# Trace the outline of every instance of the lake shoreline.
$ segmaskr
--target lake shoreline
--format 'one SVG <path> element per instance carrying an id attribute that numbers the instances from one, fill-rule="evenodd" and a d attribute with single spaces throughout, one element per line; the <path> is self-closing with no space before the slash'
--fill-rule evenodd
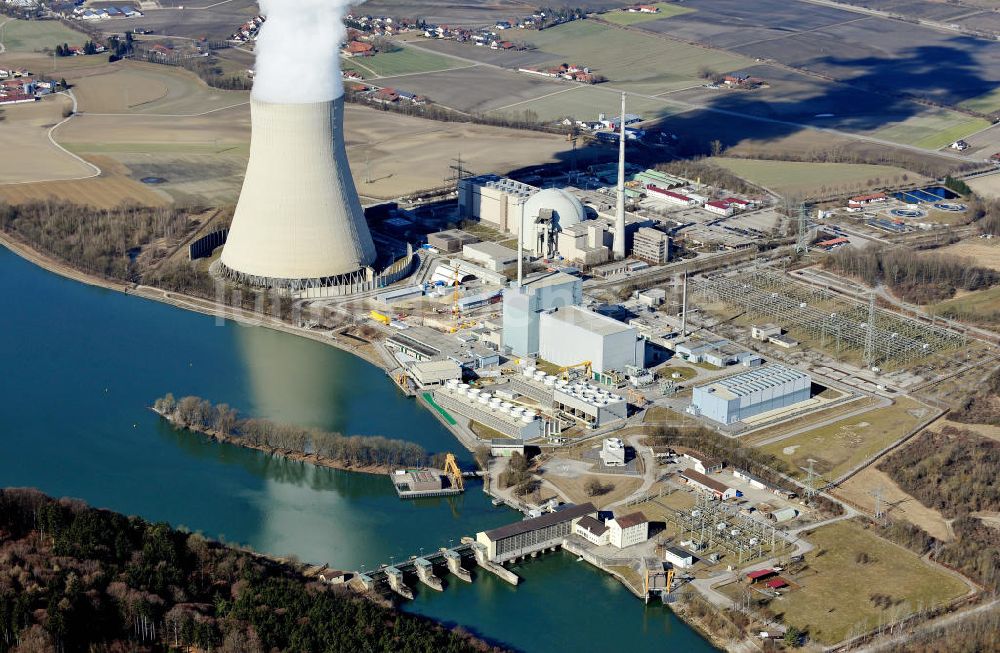
<path id="1" fill-rule="evenodd" d="M 150 405 L 149 410 L 156 414 L 178 431 L 186 431 L 220 443 L 260 452 L 293 461 L 307 463 L 319 467 L 323 467 L 348 472 L 382 476 L 388 476 L 394 471 L 394 467 L 383 465 L 356 466 L 346 462 L 313 454 L 308 454 L 297 451 L 247 443 L 244 439 L 222 433 L 213 429 L 197 429 L 179 424 L 174 419 Z"/>

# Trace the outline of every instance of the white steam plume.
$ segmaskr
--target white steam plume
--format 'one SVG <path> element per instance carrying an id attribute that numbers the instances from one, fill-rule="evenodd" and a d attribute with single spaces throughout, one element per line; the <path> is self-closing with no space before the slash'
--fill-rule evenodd
<path id="1" fill-rule="evenodd" d="M 259 100 L 275 103 L 307 103 L 328 101 L 343 95 L 343 85 L 339 62 L 339 48 L 347 33 L 342 20 L 352 0 L 259 0 L 261 12 L 266 18 L 256 41 L 256 62 L 252 95 Z"/>

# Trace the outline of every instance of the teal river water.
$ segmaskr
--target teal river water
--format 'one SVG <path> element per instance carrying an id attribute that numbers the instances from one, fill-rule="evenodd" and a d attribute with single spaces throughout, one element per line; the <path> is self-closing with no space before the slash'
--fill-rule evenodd
<path id="1" fill-rule="evenodd" d="M 460 497 L 400 502 L 385 477 L 346 473 L 282 460 L 173 431 L 144 407 L 164 393 L 193 394 L 233 405 L 242 412 L 354 434 L 378 434 L 412 440 L 433 451 L 452 450 L 470 458 L 430 413 L 399 393 L 382 371 L 333 347 L 260 328 L 250 328 L 66 280 L 33 266 L 0 246 L 0 486 L 31 486 L 55 496 L 79 497 L 94 506 L 168 522 L 268 552 L 344 568 L 370 568 L 520 518 L 515 512 L 492 506 L 478 485 Z M 477 574 L 473 585 L 450 581 L 443 594 L 423 589 L 403 609 L 464 626 L 485 638 L 527 651 L 713 651 L 701 637 L 661 606 L 644 607 L 615 580 L 563 552 L 544 556 L 515 568 L 525 581 L 515 589 L 488 574 Z"/>

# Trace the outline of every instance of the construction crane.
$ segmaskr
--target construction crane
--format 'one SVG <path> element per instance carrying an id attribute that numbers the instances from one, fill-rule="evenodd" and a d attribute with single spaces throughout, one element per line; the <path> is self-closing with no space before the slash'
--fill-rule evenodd
<path id="1" fill-rule="evenodd" d="M 457 463 L 455 456 L 451 453 L 447 453 L 444 467 L 444 471 L 448 476 L 451 482 L 452 487 L 464 491 L 464 483 L 462 473 Z"/>

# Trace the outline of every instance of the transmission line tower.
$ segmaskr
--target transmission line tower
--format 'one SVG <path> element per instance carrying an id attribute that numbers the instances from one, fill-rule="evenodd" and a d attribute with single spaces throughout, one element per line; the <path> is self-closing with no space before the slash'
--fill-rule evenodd
<path id="1" fill-rule="evenodd" d="M 801 203 L 799 207 L 797 238 L 795 251 L 802 254 L 807 253 L 810 239 L 809 236 L 808 210 L 805 203 Z"/>
<path id="2" fill-rule="evenodd" d="M 877 522 L 881 523 L 885 515 L 884 504 L 884 488 L 881 486 L 877 486 L 871 493 L 875 500 L 874 516 Z"/>
<path id="3" fill-rule="evenodd" d="M 868 318 L 866 326 L 866 334 L 864 354 L 864 360 L 865 366 L 871 368 L 875 361 L 875 327 L 874 323 L 875 319 L 875 293 L 873 289 L 869 296 Z"/>
<path id="4" fill-rule="evenodd" d="M 807 472 L 806 493 L 806 498 L 811 499 L 816 494 L 814 464 L 815 460 L 811 458 L 807 460 L 809 464 Z"/>

